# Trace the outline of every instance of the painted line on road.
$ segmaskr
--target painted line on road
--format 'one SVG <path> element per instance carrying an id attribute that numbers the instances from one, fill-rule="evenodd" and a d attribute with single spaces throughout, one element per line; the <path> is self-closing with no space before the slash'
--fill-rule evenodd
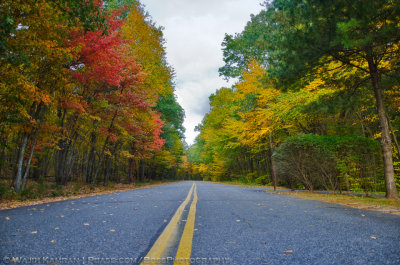
<path id="1" fill-rule="evenodd" d="M 194 231 L 195 219 L 196 209 L 197 199 L 198 201 L 197 192 L 197 188 L 195 185 L 194 191 L 194 195 L 193 200 L 191 204 L 187 220 L 179 245 L 175 259 L 174 265 L 181 264 L 185 264 L 190 265 L 190 261 L 192 248 L 193 235 Z"/>
<path id="2" fill-rule="evenodd" d="M 140 264 L 158 264 L 158 261 L 168 245 L 168 243 L 171 243 L 171 236 L 177 231 L 181 216 L 192 195 L 195 186 L 194 182 L 190 189 L 186 198 L 179 207 L 170 221 L 147 254 L 144 259 L 144 261 Z"/>

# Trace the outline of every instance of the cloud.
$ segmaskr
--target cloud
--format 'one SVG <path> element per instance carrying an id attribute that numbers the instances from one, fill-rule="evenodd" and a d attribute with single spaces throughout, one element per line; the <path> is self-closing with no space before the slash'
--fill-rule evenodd
<path id="1" fill-rule="evenodd" d="M 168 61 L 176 71 L 176 92 L 178 101 L 185 110 L 186 116 L 184 124 L 186 131 L 186 141 L 191 145 L 197 134 L 193 129 L 202 121 L 203 115 L 209 111 L 208 97 L 218 89 L 229 85 L 218 76 L 218 68 L 223 65 L 221 46 L 225 33 L 231 34 L 241 32 L 252 14 L 258 13 L 262 8 L 263 0 L 146 0 L 141 0 L 147 10 L 157 24 L 164 27 L 164 35 L 166 40 L 167 56 Z"/>

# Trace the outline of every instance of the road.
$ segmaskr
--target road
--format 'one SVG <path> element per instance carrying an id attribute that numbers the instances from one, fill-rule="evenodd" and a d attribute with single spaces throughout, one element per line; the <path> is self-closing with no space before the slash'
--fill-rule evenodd
<path id="1" fill-rule="evenodd" d="M 0 211 L 0 264 L 154 264 L 154 260 L 164 264 L 214 264 L 237 264 L 241 265 L 260 264 L 400 264 L 400 216 L 350 208 L 338 205 L 269 193 L 262 189 L 248 188 L 203 182 L 194 182 L 186 181 L 144 189 L 83 198 Z"/>

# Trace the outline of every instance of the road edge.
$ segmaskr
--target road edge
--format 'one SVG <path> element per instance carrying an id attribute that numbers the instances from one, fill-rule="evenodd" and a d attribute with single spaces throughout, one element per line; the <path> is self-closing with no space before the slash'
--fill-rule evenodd
<path id="1" fill-rule="evenodd" d="M 24 207 L 43 204 L 50 203 L 77 199 L 102 195 L 117 193 L 130 191 L 144 189 L 177 183 L 182 181 L 166 181 L 168 182 L 157 183 L 144 185 L 131 188 L 127 189 L 123 189 L 109 190 L 83 194 L 67 196 L 52 197 L 48 197 L 41 199 L 30 200 L 22 201 L 12 201 L 0 202 L 0 211 L 19 208 Z"/>

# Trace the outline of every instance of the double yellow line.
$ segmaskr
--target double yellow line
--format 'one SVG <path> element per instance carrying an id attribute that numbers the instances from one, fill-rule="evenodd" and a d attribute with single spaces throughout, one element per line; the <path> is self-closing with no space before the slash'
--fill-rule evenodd
<path id="1" fill-rule="evenodd" d="M 180 222 L 181 217 L 186 206 L 189 202 L 194 192 L 193 199 L 190 208 L 186 223 L 180 241 L 176 255 L 174 265 L 180 264 L 190 264 L 190 259 L 192 248 L 192 243 L 194 228 L 195 220 L 196 206 L 198 198 L 196 185 L 193 183 L 186 198 L 179 207 L 170 221 L 147 254 L 141 264 L 148 264 L 155 265 L 161 263 L 161 258 L 167 247 L 172 245 L 174 241 L 174 236 L 176 236 Z"/>

